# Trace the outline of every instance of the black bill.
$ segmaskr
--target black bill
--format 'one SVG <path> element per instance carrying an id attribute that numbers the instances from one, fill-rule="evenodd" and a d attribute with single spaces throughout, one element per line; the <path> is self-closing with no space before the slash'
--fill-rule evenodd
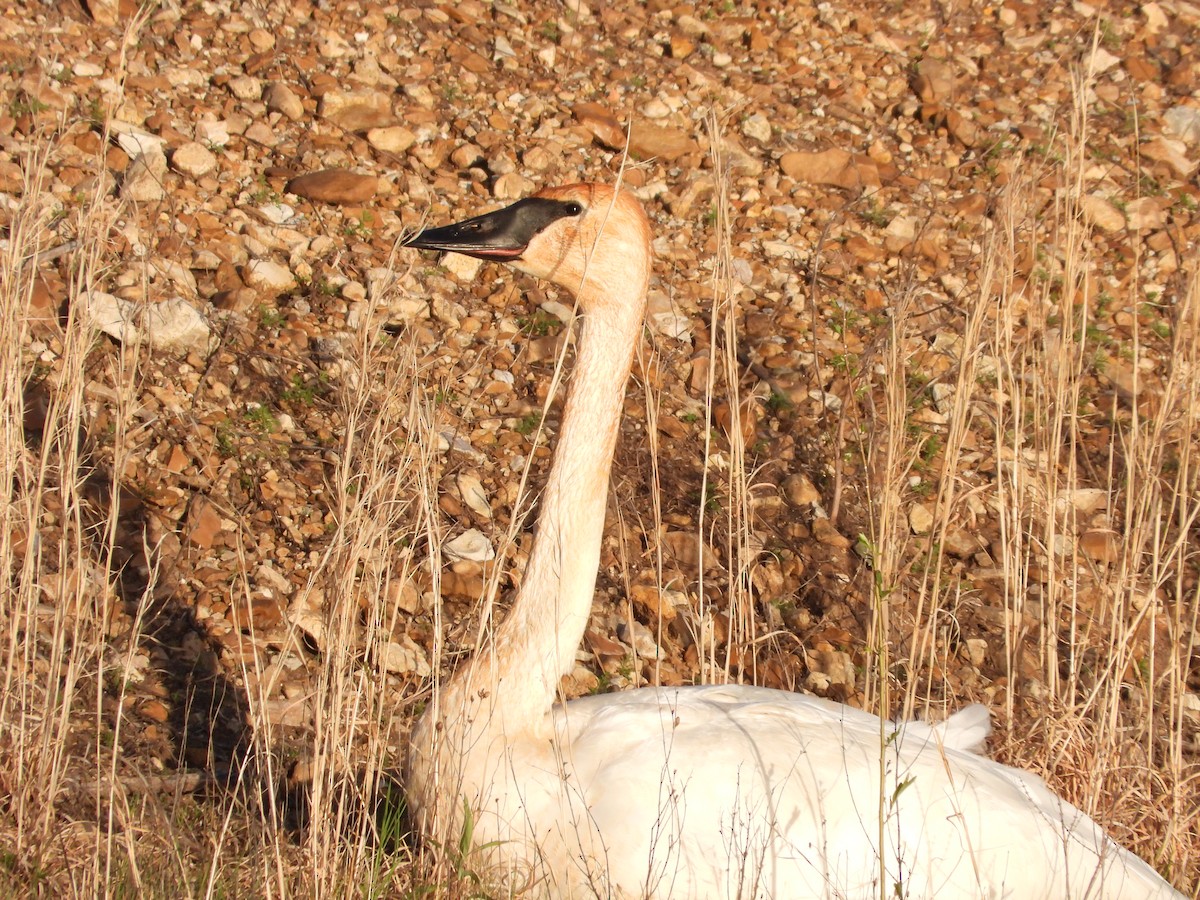
<path id="1" fill-rule="evenodd" d="M 416 248 L 455 252 L 483 259 L 507 261 L 519 258 L 536 235 L 558 219 L 578 214 L 582 210 L 578 203 L 534 197 L 522 200 L 505 208 L 450 225 L 426 230 L 404 241 L 403 245 Z"/>

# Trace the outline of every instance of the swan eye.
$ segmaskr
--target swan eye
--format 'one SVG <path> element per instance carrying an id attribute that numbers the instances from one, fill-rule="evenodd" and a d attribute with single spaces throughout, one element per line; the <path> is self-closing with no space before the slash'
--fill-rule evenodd
<path id="1" fill-rule="evenodd" d="M 584 207 L 581 203 L 574 201 L 570 201 L 564 206 L 569 215 L 578 215 L 583 212 Z"/>

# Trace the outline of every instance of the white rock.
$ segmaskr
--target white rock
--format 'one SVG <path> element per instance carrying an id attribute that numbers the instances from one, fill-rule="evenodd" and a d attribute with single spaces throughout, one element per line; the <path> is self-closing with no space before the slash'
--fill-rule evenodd
<path id="1" fill-rule="evenodd" d="M 163 179 L 166 173 L 166 159 L 160 152 L 150 151 L 137 155 L 127 167 L 121 189 L 121 198 L 137 203 L 152 203 L 161 199 L 165 194 Z"/>
<path id="2" fill-rule="evenodd" d="M 1061 490 L 1055 499 L 1055 510 L 1060 516 L 1073 509 L 1077 514 L 1086 517 L 1099 510 L 1107 508 L 1108 502 L 1108 492 L 1102 489 L 1088 488 Z"/>
<path id="3" fill-rule="evenodd" d="M 905 216 L 898 216 L 890 221 L 884 232 L 887 236 L 909 241 L 914 241 L 920 225 L 917 217 Z"/>
<path id="4" fill-rule="evenodd" d="M 981 638 L 970 638 L 966 640 L 965 645 L 967 656 L 971 664 L 977 668 L 981 667 L 984 663 L 986 659 L 988 649 L 988 645 L 987 641 Z"/>
<path id="5" fill-rule="evenodd" d="M 1200 144 L 1200 108 L 1189 106 L 1177 106 L 1168 110 L 1164 115 L 1164 120 L 1171 132 L 1189 145 L 1194 145 Z"/>
<path id="6" fill-rule="evenodd" d="M 392 674 L 413 674 L 419 677 L 426 677 L 431 674 L 431 669 L 424 650 L 406 635 L 401 635 L 399 641 L 389 641 L 380 648 L 377 658 L 377 665 L 382 671 Z"/>
<path id="7" fill-rule="evenodd" d="M 497 178 L 493 187 L 493 195 L 499 199 L 520 199 L 532 192 L 535 186 L 532 181 L 514 172 L 510 172 Z"/>
<path id="8" fill-rule="evenodd" d="M 456 483 L 463 500 L 471 510 L 483 518 L 492 519 L 492 510 L 485 491 L 477 474 L 470 472 L 463 472 L 457 476 Z"/>
<path id="9" fill-rule="evenodd" d="M 166 143 L 163 138 L 150 134 L 127 123 L 113 120 L 109 124 L 119 146 L 131 159 L 148 152 L 155 153 L 164 156 Z"/>
<path id="10" fill-rule="evenodd" d="M 245 270 L 245 279 L 248 286 L 261 291 L 279 293 L 292 289 L 296 286 L 296 280 L 292 273 L 287 267 L 266 259 L 256 259 L 250 261 Z"/>
<path id="11" fill-rule="evenodd" d="M 1185 693 L 1182 698 L 1182 708 L 1185 715 L 1194 720 L 1200 720 L 1200 694 L 1192 693 Z"/>
<path id="12" fill-rule="evenodd" d="M 673 110 L 662 101 L 654 99 L 646 103 L 641 110 L 644 116 L 651 119 L 660 119 L 669 116 Z"/>
<path id="13" fill-rule="evenodd" d="M 457 537 L 445 543 L 442 549 L 447 558 L 453 561 L 468 560 L 479 562 L 487 561 L 495 558 L 495 551 L 486 536 L 476 529 L 469 529 Z"/>
<path id="14" fill-rule="evenodd" d="M 516 53 L 511 44 L 503 35 L 497 35 L 494 41 L 493 60 L 500 63 L 506 59 L 512 59 L 516 57 Z"/>
<path id="15" fill-rule="evenodd" d="M 1112 204 L 1098 194 L 1091 194 L 1083 197 L 1080 202 L 1080 209 L 1085 220 L 1103 231 L 1111 233 L 1118 231 L 1125 227 L 1126 222 L 1123 214 Z"/>
<path id="16" fill-rule="evenodd" d="M 318 651 L 322 652 L 327 649 L 326 634 L 326 626 L 323 617 L 311 611 L 300 611 L 290 615 L 289 619 L 294 627 L 305 636 Z"/>
<path id="17" fill-rule="evenodd" d="M 294 219 L 296 212 L 292 206 L 282 203 L 273 203 L 256 207 L 254 211 L 266 222 L 276 225 L 283 225 L 290 222 Z"/>
<path id="18" fill-rule="evenodd" d="M 150 266 L 156 275 L 164 277 L 172 282 L 186 293 L 193 296 L 197 293 L 197 285 L 195 277 L 190 269 L 177 261 L 160 258 L 155 258 L 150 261 Z"/>
<path id="19" fill-rule="evenodd" d="M 769 240 L 763 242 L 762 248 L 766 256 L 774 258 L 801 259 L 806 255 L 806 251 L 802 248 L 793 244 L 778 240 Z"/>
<path id="20" fill-rule="evenodd" d="M 281 82 L 276 82 L 267 86 L 264 93 L 264 98 L 268 109 L 282 114 L 295 122 L 304 116 L 303 103 L 291 88 Z"/>
<path id="21" fill-rule="evenodd" d="M 353 52 L 353 48 L 345 38 L 335 30 L 327 29 L 318 34 L 317 45 L 319 55 L 326 59 L 336 59 Z"/>
<path id="22" fill-rule="evenodd" d="M 198 142 L 193 141 L 183 144 L 174 151 L 171 158 L 171 165 L 176 171 L 193 178 L 199 178 L 213 171 L 217 166 L 217 158 L 208 148 Z"/>
<path id="23" fill-rule="evenodd" d="M 124 344 L 146 341 L 153 349 L 181 352 L 196 349 L 207 350 L 211 329 L 202 315 L 186 301 L 178 297 L 155 303 L 124 300 L 103 292 L 95 291 L 79 295 L 77 302 L 82 305 L 86 318 L 94 327 Z"/>
<path id="24" fill-rule="evenodd" d="M 1103 47 L 1097 47 L 1090 61 L 1090 66 L 1095 74 L 1100 74 L 1120 64 L 1121 59 L 1109 52 Z"/>
<path id="25" fill-rule="evenodd" d="M 205 120 L 197 123 L 195 130 L 196 139 L 209 146 L 223 146 L 230 141 L 230 132 L 228 123 L 224 121 Z"/>
<path id="26" fill-rule="evenodd" d="M 755 113 L 747 118 L 742 124 L 742 132 L 745 136 L 765 144 L 771 140 L 772 132 L 769 120 L 761 113 Z"/>
<path id="27" fill-rule="evenodd" d="M 162 73 L 171 87 L 176 89 L 185 87 L 196 88 L 205 88 L 208 83 L 208 77 L 199 67 L 185 66 L 169 66 L 162 70 Z"/>
<path id="28" fill-rule="evenodd" d="M 483 260 L 456 253 L 447 253 L 440 259 L 440 265 L 462 282 L 470 282 L 474 280 L 483 264 Z"/>
<path id="29" fill-rule="evenodd" d="M 658 333 L 676 340 L 691 340 L 692 336 L 691 322 L 690 318 L 674 307 L 667 295 L 660 291 L 653 291 L 648 298 L 646 319 L 651 328 Z"/>
<path id="30" fill-rule="evenodd" d="M 244 101 L 252 101 L 260 99 L 262 95 L 262 84 L 259 79 L 246 75 L 239 75 L 229 80 L 229 88 L 232 94 L 237 98 Z"/>
<path id="31" fill-rule="evenodd" d="M 539 304 L 539 308 L 543 311 L 564 323 L 571 322 L 574 318 L 575 314 L 573 306 L 568 305 L 558 300 L 548 299 Z"/>
<path id="32" fill-rule="evenodd" d="M 293 593 L 295 587 L 288 578 L 276 570 L 269 564 L 264 562 L 257 567 L 254 572 L 254 586 L 261 589 L 270 589 L 278 595 L 287 596 Z"/>
<path id="33" fill-rule="evenodd" d="M 1140 10 L 1145 18 L 1147 31 L 1152 34 L 1157 34 L 1166 29 L 1169 25 L 1169 20 L 1159 3 L 1142 3 Z"/>
<path id="34" fill-rule="evenodd" d="M 933 525 L 934 519 L 932 511 L 926 506 L 918 503 L 914 505 L 910 511 L 909 517 L 910 527 L 914 534 L 925 534 L 929 532 Z"/>
<path id="35" fill-rule="evenodd" d="M 80 77 L 98 77 L 102 75 L 104 71 L 103 67 L 91 62 L 85 61 L 80 61 L 72 64 L 72 71 L 75 76 Z"/>

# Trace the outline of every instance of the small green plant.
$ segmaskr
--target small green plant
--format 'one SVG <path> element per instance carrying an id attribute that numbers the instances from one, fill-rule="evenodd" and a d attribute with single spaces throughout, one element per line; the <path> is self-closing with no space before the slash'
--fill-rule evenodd
<path id="1" fill-rule="evenodd" d="M 1114 51 L 1120 48 L 1122 44 L 1122 39 L 1111 19 L 1101 19 L 1099 23 L 1099 33 L 1100 41 L 1107 50 Z"/>
<path id="2" fill-rule="evenodd" d="M 232 423 L 226 420 L 218 424 L 215 433 L 215 443 L 217 451 L 223 458 L 231 458 L 237 453 L 236 437 Z"/>
<path id="3" fill-rule="evenodd" d="M 464 798 L 463 805 L 463 825 L 456 848 L 446 848 L 456 879 L 460 882 L 471 886 L 472 890 L 468 896 L 475 898 L 484 898 L 488 896 L 484 889 L 485 885 L 481 876 L 472 867 L 471 857 L 480 852 L 485 852 L 500 845 L 499 841 L 489 842 L 478 847 L 474 847 L 474 823 L 473 812 Z"/>
<path id="4" fill-rule="evenodd" d="M 249 198 L 252 203 L 259 205 L 275 202 L 279 200 L 280 198 L 277 192 L 273 190 L 266 180 L 265 176 L 260 175 L 258 179 L 257 185 L 249 194 Z"/>
<path id="5" fill-rule="evenodd" d="M 10 112 L 15 119 L 27 115 L 36 115 L 50 109 L 49 105 L 28 94 L 20 94 L 12 99 L 9 106 Z"/>
<path id="6" fill-rule="evenodd" d="M 321 373 L 316 378 L 306 379 L 299 374 L 293 375 L 290 385 L 281 393 L 280 398 L 285 401 L 300 405 L 311 405 L 317 398 L 325 393 L 327 387 L 325 374 Z"/>
<path id="7" fill-rule="evenodd" d="M 554 316 L 542 310 L 537 310 L 532 315 L 517 318 L 517 323 L 523 332 L 532 337 L 544 337 L 554 330 L 562 326 L 562 322 Z"/>
<path id="8" fill-rule="evenodd" d="M 931 463 L 941 452 L 944 446 L 944 442 L 940 436 L 935 434 L 927 437 L 922 444 L 920 451 L 921 460 L 926 463 Z"/>
<path id="9" fill-rule="evenodd" d="M 344 235 L 366 241 L 373 237 L 373 214 L 368 210 L 362 210 L 357 217 L 347 220 L 343 227 Z"/>
<path id="10" fill-rule="evenodd" d="M 541 36 L 550 41 L 556 43 L 561 39 L 561 30 L 556 21 L 548 20 L 540 27 L 539 32 Z"/>
<path id="11" fill-rule="evenodd" d="M 315 289 L 319 295 L 327 297 L 335 297 L 339 295 L 340 291 L 339 285 L 330 279 L 322 277 L 315 282 Z"/>
<path id="12" fill-rule="evenodd" d="M 891 218 L 885 209 L 884 210 L 873 197 L 867 203 L 865 208 L 861 207 L 857 211 L 859 218 L 866 223 L 879 228 L 884 228 L 890 223 Z"/>
<path id="13" fill-rule="evenodd" d="M 259 431 L 263 433 L 273 433 L 279 429 L 279 421 L 269 407 L 260 404 L 249 408 L 244 415 L 245 420 Z"/>
<path id="14" fill-rule="evenodd" d="M 517 423 L 514 428 L 517 433 L 527 437 L 535 431 L 539 426 L 541 422 L 541 412 L 535 412 L 522 417 Z"/>
<path id="15" fill-rule="evenodd" d="M 784 394 L 776 390 L 772 390 L 770 395 L 767 399 L 765 404 L 770 413 L 777 416 L 789 409 L 793 406 L 792 401 Z"/>
<path id="16" fill-rule="evenodd" d="M 852 353 L 838 353 L 833 355 L 830 360 L 831 367 L 836 371 L 853 376 L 859 372 L 857 355 Z"/>
<path id="17" fill-rule="evenodd" d="M 1151 331 L 1160 338 L 1165 339 L 1169 339 L 1172 334 L 1172 329 L 1170 324 L 1163 320 L 1158 320 L 1150 324 Z"/>
<path id="18" fill-rule="evenodd" d="M 283 314 L 276 308 L 263 304 L 259 306 L 259 323 L 262 328 L 270 330 L 276 329 L 282 325 L 284 321 Z"/>

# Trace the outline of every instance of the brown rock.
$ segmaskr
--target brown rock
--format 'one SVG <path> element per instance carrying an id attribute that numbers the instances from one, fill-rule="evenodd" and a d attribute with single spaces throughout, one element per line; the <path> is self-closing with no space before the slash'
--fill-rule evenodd
<path id="1" fill-rule="evenodd" d="M 293 178 L 286 184 L 285 191 L 307 199 L 342 205 L 366 203 L 374 196 L 378 188 L 378 179 L 374 176 L 361 174 L 342 169 L 329 169 Z"/>
<path id="2" fill-rule="evenodd" d="M 786 476 L 781 486 L 782 491 L 788 502 L 796 506 L 805 506 L 820 503 L 821 499 L 820 493 L 808 477 L 799 473 Z"/>
<path id="3" fill-rule="evenodd" d="M 318 114 L 348 131 L 357 132 L 396 124 L 396 118 L 392 111 L 390 98 L 387 94 L 376 91 L 345 92 L 341 91 L 328 91 L 322 96 L 318 109 Z"/>
<path id="4" fill-rule="evenodd" d="M 1124 60 L 1124 67 L 1131 78 L 1136 81 L 1143 82 L 1157 82 L 1161 74 L 1159 68 L 1155 63 L 1143 56 L 1138 55 Z"/>
<path id="5" fill-rule="evenodd" d="M 197 494 L 190 503 L 185 529 L 185 539 L 192 545 L 202 550 L 211 549 L 224 529 L 221 517 L 215 506 L 206 498 Z"/>
<path id="6" fill-rule="evenodd" d="M 235 598 L 228 611 L 227 615 L 237 628 L 244 630 L 250 629 L 259 630 L 269 629 L 279 624 L 283 618 L 283 609 L 275 596 L 255 595 L 248 600 L 244 597 L 238 597 L 235 593 Z"/>
<path id="7" fill-rule="evenodd" d="M 883 248 L 872 243 L 859 235 L 855 235 L 846 240 L 845 249 L 862 262 L 877 262 L 886 259 L 887 253 Z"/>
<path id="8" fill-rule="evenodd" d="M 752 399 L 740 403 L 737 422 L 744 447 L 752 444 L 755 436 L 758 418 L 758 406 Z M 732 439 L 734 435 L 734 425 L 733 410 L 730 404 L 722 401 L 714 410 L 714 418 L 723 433 Z"/>
<path id="9" fill-rule="evenodd" d="M 1139 152 L 1144 158 L 1163 163 L 1170 167 L 1177 175 L 1185 178 L 1190 177 L 1197 167 L 1197 163 L 1186 156 L 1186 145 L 1181 141 L 1170 139 L 1161 136 L 1138 146 Z"/>
<path id="10" fill-rule="evenodd" d="M 625 148 L 626 138 L 625 131 L 615 116 L 605 107 L 597 103 L 584 103 L 574 106 L 573 113 L 577 120 L 590 131 L 599 143 L 611 149 L 618 150 Z"/>
<path id="11" fill-rule="evenodd" d="M 166 706 L 160 700 L 154 699 L 148 701 L 141 705 L 140 711 L 143 716 L 157 722 L 166 722 L 169 716 L 169 712 Z"/>
<path id="12" fill-rule="evenodd" d="M 24 176 L 21 167 L 16 163 L 9 161 L 0 161 L 0 192 L 16 194 L 22 192 L 24 181 Z"/>
<path id="13" fill-rule="evenodd" d="M 668 126 L 661 126 L 638 122 L 634 124 L 630 145 L 630 153 L 644 159 L 655 158 L 670 161 L 700 149 L 698 144 L 684 129 Z"/>
<path id="14" fill-rule="evenodd" d="M 285 116 L 293 121 L 298 120 L 304 115 L 304 109 L 302 101 L 290 87 L 282 83 L 274 82 L 267 87 L 264 93 L 264 99 L 269 110 L 280 112 Z"/>
<path id="15" fill-rule="evenodd" d="M 817 541 L 823 544 L 847 550 L 851 544 L 850 540 L 840 533 L 826 517 L 819 516 L 813 519 L 812 532 Z"/>
<path id="16" fill-rule="evenodd" d="M 660 620 L 665 623 L 672 621 L 677 615 L 674 603 L 667 597 L 666 593 L 653 584 L 640 584 L 636 583 L 631 586 L 630 595 L 634 604 L 647 612 L 651 621 Z"/>
<path id="17" fill-rule="evenodd" d="M 1092 225 L 1106 232 L 1112 233 L 1120 230 L 1125 227 L 1125 217 L 1118 209 L 1102 197 L 1095 194 L 1083 196 L 1080 202 L 1080 209 L 1085 220 Z"/>
<path id="18" fill-rule="evenodd" d="M 953 138 L 966 147 L 973 147 L 979 142 L 980 131 L 973 121 L 964 116 L 956 110 L 948 110 L 945 116 L 945 125 L 948 132 Z"/>
<path id="19" fill-rule="evenodd" d="M 104 26 L 111 26 L 116 24 L 120 15 L 120 6 L 118 0 L 85 0 L 86 7 L 93 20 L 98 24 Z"/>
<path id="20" fill-rule="evenodd" d="M 917 66 L 917 72 L 912 81 L 914 91 L 922 102 L 926 104 L 943 102 L 949 100 L 953 93 L 955 81 L 952 67 L 946 61 L 926 56 Z"/>
<path id="21" fill-rule="evenodd" d="M 1121 553 L 1120 537 L 1114 532 L 1105 530 L 1092 530 L 1084 533 L 1079 540 L 1079 550 L 1084 556 L 1097 562 L 1114 563 L 1120 559 Z"/>
<path id="22" fill-rule="evenodd" d="M 1127 225 L 1131 229 L 1137 231 L 1148 231 L 1162 228 L 1166 223 L 1167 210 L 1163 208 L 1162 199 L 1153 197 L 1143 197 L 1132 200 L 1128 203 L 1125 208 Z"/>
<path id="23" fill-rule="evenodd" d="M 670 57 L 677 60 L 684 60 L 695 51 L 696 47 L 695 43 L 691 39 L 679 34 L 675 34 L 670 37 L 669 46 Z"/>
<path id="24" fill-rule="evenodd" d="M 881 183 L 877 166 L 868 157 L 856 155 L 837 147 L 819 152 L 792 151 L 783 155 L 780 160 L 781 167 L 785 174 L 798 181 L 818 185 L 831 185 L 848 189 L 879 188 Z"/>
<path id="25" fill-rule="evenodd" d="M 416 136 L 411 130 L 399 125 L 382 128 L 375 128 L 367 131 L 367 140 L 375 149 L 391 153 L 402 153 L 411 147 L 416 141 Z"/>

